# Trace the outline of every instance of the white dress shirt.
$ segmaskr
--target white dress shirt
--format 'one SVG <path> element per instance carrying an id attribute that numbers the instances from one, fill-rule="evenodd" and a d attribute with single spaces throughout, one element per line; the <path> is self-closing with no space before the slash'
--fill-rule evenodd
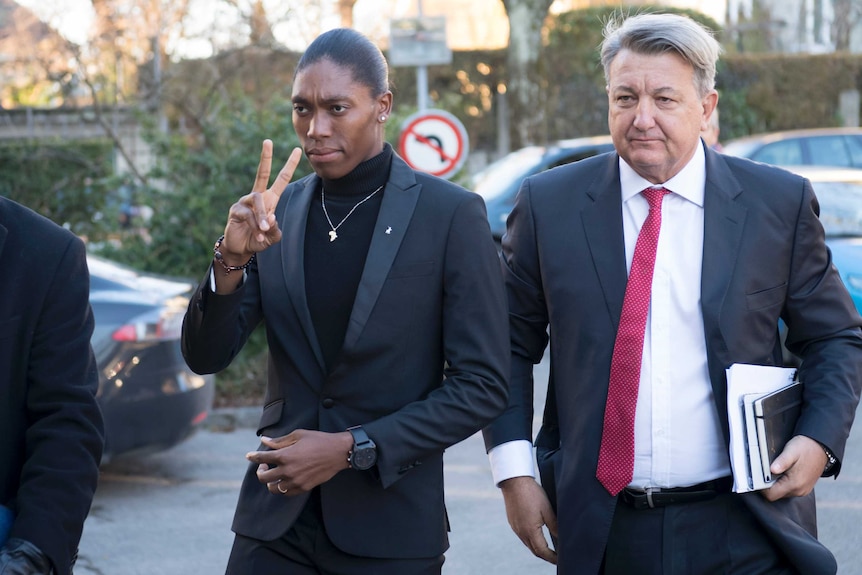
<path id="1" fill-rule="evenodd" d="M 684 487 L 730 474 L 729 460 L 712 394 L 709 377 L 700 297 L 704 222 L 705 157 L 702 146 L 698 145 L 694 156 L 678 174 L 662 185 L 671 191 L 663 200 L 662 221 L 653 279 L 650 309 L 647 320 L 635 422 L 635 457 L 632 487 Z M 623 205 L 623 224 L 627 264 L 630 268 L 638 233 L 649 212 L 648 202 L 640 193 L 643 189 L 654 185 L 641 177 L 621 159 L 619 163 Z M 489 454 L 495 484 L 515 476 L 534 476 L 532 447 L 529 441 L 514 441 L 494 447 Z"/>

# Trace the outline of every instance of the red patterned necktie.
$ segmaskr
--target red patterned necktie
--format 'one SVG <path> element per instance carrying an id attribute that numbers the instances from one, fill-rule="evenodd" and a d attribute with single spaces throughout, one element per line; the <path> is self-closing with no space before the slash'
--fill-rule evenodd
<path id="1" fill-rule="evenodd" d="M 642 191 L 650 206 L 649 214 L 643 224 L 637 239 L 625 292 L 619 327 L 614 346 L 610 374 L 608 394 L 604 417 L 603 433 L 596 476 L 612 496 L 617 494 L 632 480 L 634 459 L 634 423 L 640 376 L 646 322 L 649 306 L 656 251 L 661 225 L 661 202 L 669 190 L 660 187 L 646 189 Z"/>

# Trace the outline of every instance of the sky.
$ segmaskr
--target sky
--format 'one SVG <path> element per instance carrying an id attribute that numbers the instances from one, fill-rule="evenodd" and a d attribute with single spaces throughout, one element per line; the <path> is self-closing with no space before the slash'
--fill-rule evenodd
<path id="1" fill-rule="evenodd" d="M 28 8 L 71 41 L 80 44 L 85 43 L 93 17 L 93 10 L 89 0 L 16 0 L 20 4 Z M 191 0 L 195 16 L 191 21 L 202 34 L 211 29 L 218 29 L 212 3 L 207 0 Z M 212 45 L 207 41 L 179 41 L 168 49 L 175 57 L 198 58 L 210 56 Z M 379 1 L 359 0 L 356 5 L 354 16 L 357 27 L 379 26 Z M 288 17 L 287 22 L 275 23 L 273 31 L 277 39 L 293 50 L 303 50 L 305 45 L 296 45 L 304 35 L 291 28 Z M 694 6 L 722 21 L 727 0 L 674 0 L 671 4 Z M 417 6 L 424 0 L 389 0 L 392 15 L 415 13 Z M 283 0 L 266 0 L 265 4 L 270 14 L 277 19 L 277 15 L 284 12 Z M 339 25 L 336 12 L 333 8 L 331 19 L 322 18 L 318 24 L 321 30 Z M 751 0 L 730 0 L 736 4 L 747 4 Z M 230 25 L 221 28 L 230 30 Z M 431 0 L 427 0 L 426 5 L 431 4 Z"/>
<path id="2" fill-rule="evenodd" d="M 94 16 L 92 6 L 89 0 L 16 0 L 17 3 L 29 9 L 41 19 L 49 24 L 72 42 L 81 44 L 86 40 L 88 30 Z"/>
<path id="3" fill-rule="evenodd" d="M 94 17 L 94 13 L 90 0 L 15 0 L 21 5 L 31 10 L 41 19 L 49 24 L 61 34 L 74 43 L 82 44 L 86 42 L 88 32 Z M 191 0 L 191 10 L 195 15 L 191 22 L 190 33 L 204 33 L 213 29 L 217 19 L 224 16 L 224 10 L 220 13 L 213 10 L 213 3 L 206 0 Z M 187 41 L 180 42 L 173 47 L 178 56 L 191 58 L 211 56 L 211 45 L 207 42 Z M 277 24 L 273 28 L 276 38 L 290 47 L 301 50 L 306 46 L 291 46 L 291 37 L 295 37 L 295 32 Z M 284 10 L 283 0 L 266 0 L 265 5 L 271 14 L 275 15 Z M 320 21 L 324 29 L 338 26 L 338 20 L 334 9 L 332 9 L 332 22 Z M 221 29 L 229 29 L 230 25 L 225 25 Z"/>

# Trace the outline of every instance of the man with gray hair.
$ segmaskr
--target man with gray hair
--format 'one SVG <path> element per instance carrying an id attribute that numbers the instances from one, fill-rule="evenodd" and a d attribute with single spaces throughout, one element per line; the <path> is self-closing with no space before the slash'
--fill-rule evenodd
<path id="1" fill-rule="evenodd" d="M 835 557 L 816 539 L 814 486 L 820 476 L 837 476 L 862 386 L 862 322 L 831 260 L 810 182 L 787 171 L 716 153 L 700 139 L 719 100 L 713 82 L 720 46 L 707 30 L 686 16 L 642 14 L 608 23 L 601 51 L 609 102 L 609 125 L 616 151 L 531 176 L 522 185 L 503 240 L 503 265 L 509 298 L 512 366 L 508 410 L 484 431 L 494 477 L 503 494 L 511 527 L 535 555 L 558 565 L 558 574 L 836 573 Z M 730 467 L 726 369 L 734 363 L 781 366 L 782 356 L 778 325 L 783 320 L 788 329 L 786 346 L 802 359 L 803 405 L 793 435 L 770 470 L 781 478 L 765 491 L 733 493 Z M 551 372 L 542 428 L 535 441 L 542 484 L 535 482 L 532 462 L 533 366 L 541 361 L 549 343 Z M 551 550 L 541 529 L 548 527 L 556 548 Z"/>

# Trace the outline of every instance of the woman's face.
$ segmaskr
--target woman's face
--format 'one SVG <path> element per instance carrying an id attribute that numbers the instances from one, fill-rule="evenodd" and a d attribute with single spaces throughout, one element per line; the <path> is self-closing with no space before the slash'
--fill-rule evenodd
<path id="1" fill-rule="evenodd" d="M 382 116 L 389 116 L 393 94 L 388 91 L 375 98 L 370 87 L 354 80 L 352 72 L 349 68 L 335 64 L 330 59 L 321 59 L 298 72 L 294 80 L 292 98 L 294 128 L 312 168 L 320 176 L 327 179 L 336 179 L 346 175 L 362 162 L 379 154 L 383 150 L 384 134 Z"/>

